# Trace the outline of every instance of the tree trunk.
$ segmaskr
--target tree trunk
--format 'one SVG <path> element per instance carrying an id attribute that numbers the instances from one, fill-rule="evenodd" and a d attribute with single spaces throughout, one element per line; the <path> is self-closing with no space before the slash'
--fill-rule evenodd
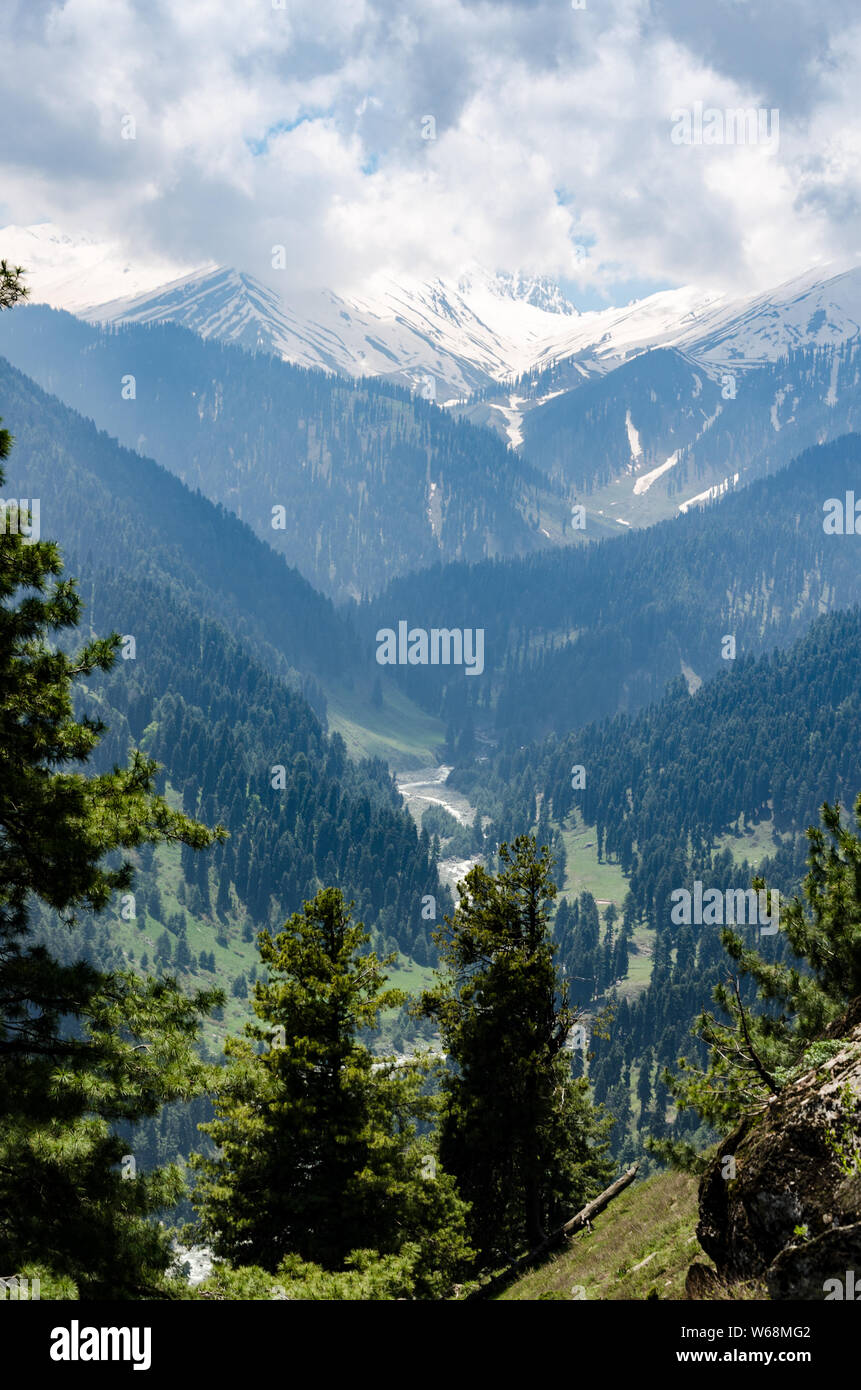
<path id="1" fill-rule="evenodd" d="M 554 1231 L 527 1253 L 514 1262 L 505 1270 L 467 1296 L 467 1301 L 483 1298 L 503 1287 L 517 1274 L 538 1260 L 557 1244 L 584 1227 L 633 1181 L 640 1165 L 636 1162 L 624 1174 L 565 1223 Z"/>

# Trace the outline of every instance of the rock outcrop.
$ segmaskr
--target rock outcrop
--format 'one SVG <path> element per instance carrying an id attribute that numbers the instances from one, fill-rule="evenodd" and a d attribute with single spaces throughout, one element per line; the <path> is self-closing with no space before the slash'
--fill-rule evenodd
<path id="1" fill-rule="evenodd" d="M 840 1023 L 829 1028 L 830 1040 L 842 1040 L 838 1051 L 770 1098 L 763 1112 L 744 1121 L 721 1145 L 700 1183 L 698 1239 L 715 1263 L 719 1277 L 726 1285 L 750 1280 L 765 1281 L 772 1299 L 825 1299 L 827 1280 L 845 1280 L 850 1271 L 856 1273 L 861 1296 L 861 1002 L 858 998 Z"/>

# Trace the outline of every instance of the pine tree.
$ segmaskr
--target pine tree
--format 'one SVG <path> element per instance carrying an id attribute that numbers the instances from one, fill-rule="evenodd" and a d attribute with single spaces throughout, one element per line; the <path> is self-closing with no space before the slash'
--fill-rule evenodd
<path id="1" fill-rule="evenodd" d="M 206 1071 L 193 1055 L 200 1017 L 215 995 L 182 997 L 173 983 L 100 972 L 81 961 L 63 965 L 34 940 L 31 922 L 33 900 L 54 911 L 73 931 L 78 912 L 99 912 L 132 883 L 133 865 L 114 854 L 161 841 L 179 841 L 202 849 L 214 835 L 171 810 L 153 791 L 158 766 L 135 752 L 128 767 L 90 778 L 82 770 L 104 729 L 100 722 L 72 717 L 73 683 L 113 664 L 120 637 L 96 640 L 71 657 L 57 647 L 58 640 L 78 624 L 81 606 L 73 582 L 59 580 L 62 564 L 54 543 L 25 540 L 7 518 L 0 540 L 0 1174 L 0 1264 L 7 1273 L 28 1265 L 75 1284 L 83 1297 L 142 1296 L 158 1287 L 171 1258 L 167 1237 L 150 1215 L 175 1203 L 183 1186 L 176 1168 L 137 1174 L 115 1125 L 155 1115 L 165 1101 L 198 1094 Z M 24 297 L 19 272 L 0 262 L 0 309 Z M 0 458 L 8 457 L 12 440 L 0 429 Z"/>
<path id="2" fill-rule="evenodd" d="M 225 1050 L 230 1060 L 214 1095 L 216 1119 L 203 1127 L 219 1148 L 217 1158 L 194 1157 L 199 1176 L 195 1199 L 204 1236 L 222 1258 L 275 1271 L 287 1257 L 298 1256 L 330 1270 L 344 1269 L 352 1252 L 362 1249 L 389 1256 L 410 1247 L 418 1263 L 413 1271 L 420 1297 L 448 1292 L 467 1255 L 463 1205 L 426 1139 L 417 1137 L 416 1121 L 429 1122 L 434 1102 L 426 1095 L 422 1068 L 376 1058 L 355 1035 L 376 1026 L 381 1012 L 404 1004 L 403 992 L 386 988 L 385 962 L 362 952 L 370 939 L 361 923 L 354 923 L 338 889 L 323 889 L 275 935 L 259 934 L 260 955 L 269 977 L 254 986 L 254 1010 L 261 1024 L 246 1024 L 244 1038 L 227 1040 Z"/>
<path id="3" fill-rule="evenodd" d="M 435 988 L 422 995 L 421 1012 L 437 1021 L 450 1066 L 444 1078 L 440 1154 L 444 1166 L 455 1175 L 462 1196 L 471 1204 L 470 1232 L 486 1266 L 500 1262 L 531 1246 L 605 1184 L 610 1170 L 603 1157 L 606 1122 L 600 1121 L 589 1099 L 587 1082 L 574 1078 L 565 1042 L 576 1020 L 554 965 L 547 907 L 557 892 L 550 878 L 550 857 L 546 846 L 539 855 L 534 837 L 523 836 L 499 848 L 501 871 L 494 877 L 477 865 L 465 876 L 459 906 L 435 936 L 442 961 Z"/>
<path id="4" fill-rule="evenodd" d="M 849 1002 L 861 995 L 861 838 L 843 823 L 839 805 L 822 805 L 822 827 L 808 828 L 808 867 L 803 896 L 780 908 L 780 927 L 795 959 L 787 963 L 766 960 L 734 931 L 725 927 L 720 935 L 733 968 L 729 979 L 715 987 L 714 997 L 728 1023 L 704 1010 L 693 1032 L 711 1049 L 706 1070 L 680 1058 L 676 1075 L 666 1072 L 663 1078 L 680 1109 L 692 1108 L 715 1130 L 728 1133 L 743 1116 L 756 1113 L 809 1063 L 826 1027 L 840 1019 Z M 656 1148 L 669 1160 L 683 1166 L 697 1166 L 698 1160 L 688 1146 L 665 1142 Z M 745 982 L 754 983 L 757 1008 L 745 998 Z M 861 831 L 861 795 L 855 803 L 855 822 Z M 755 877 L 753 887 L 764 893 L 765 882 Z"/>
<path id="5" fill-rule="evenodd" d="M 640 1062 L 637 1085 L 637 1096 L 640 1104 L 641 1122 L 645 1117 L 652 1100 L 652 1077 L 653 1055 L 652 1048 L 648 1046 Z"/>
<path id="6" fill-rule="evenodd" d="M 3 258 L 0 262 L 0 310 L 12 307 L 29 297 L 29 288 L 25 286 L 21 277 L 25 274 L 23 267 L 12 267 Z M 0 457 L 5 457 L 8 452 L 9 443 L 7 435 L 5 451 L 0 450 Z"/>

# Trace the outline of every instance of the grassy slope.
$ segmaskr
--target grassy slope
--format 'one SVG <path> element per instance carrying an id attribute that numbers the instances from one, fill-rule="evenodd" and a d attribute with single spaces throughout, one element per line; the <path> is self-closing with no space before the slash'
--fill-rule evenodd
<path id="1" fill-rule="evenodd" d="M 211 1049 L 220 1052 L 227 1034 L 240 1034 L 245 1022 L 253 1019 L 251 991 L 238 998 L 230 990 L 238 974 L 247 975 L 255 965 L 260 979 L 265 975 L 259 956 L 256 940 L 242 940 L 241 918 L 234 914 L 228 924 L 197 920 L 177 895 L 182 875 L 180 846 L 160 845 L 156 849 L 157 878 L 164 917 L 180 912 L 186 913 L 188 949 L 197 957 L 201 951 L 211 951 L 215 958 L 216 972 L 198 969 L 191 974 L 177 971 L 173 963 L 165 967 L 165 974 L 175 974 L 187 989 L 218 986 L 224 989 L 227 995 L 222 1019 L 207 1017 L 202 1029 L 202 1036 Z M 111 916 L 101 920 L 109 926 L 112 942 L 124 953 L 128 967 L 140 969 L 141 956 L 146 952 L 148 961 L 145 973 L 154 972 L 157 958 L 156 945 L 166 928 L 140 908 L 133 920 L 123 920 L 117 898 Z M 390 985 L 414 995 L 429 987 L 433 972 L 402 954 L 387 970 Z M 391 1011 L 381 1019 L 383 1036 L 389 1040 L 397 1011 Z M 165 799 L 178 810 L 182 799 L 168 783 Z M 174 951 L 177 945 L 173 932 L 167 932 Z M 211 882 L 211 899 L 215 902 L 216 884 Z M 223 932 L 224 945 L 216 939 L 219 932 Z"/>
<path id="2" fill-rule="evenodd" d="M 571 828 L 562 829 L 567 859 L 567 868 L 565 882 L 560 892 L 571 898 L 587 890 L 592 893 L 600 907 L 611 901 L 621 908 L 627 889 L 626 879 L 618 863 L 599 861 L 597 855 L 597 839 L 595 828 L 584 823 L 576 810 L 571 818 Z"/>
<path id="3" fill-rule="evenodd" d="M 591 1231 L 577 1234 L 556 1257 L 521 1277 L 497 1297 L 503 1300 L 535 1300 L 545 1298 L 600 1300 L 643 1300 L 654 1290 L 662 1300 L 684 1299 L 685 1274 L 693 1260 L 709 1264 L 696 1239 L 697 1179 L 683 1173 L 664 1172 L 625 1190 L 595 1221 Z"/>
<path id="4" fill-rule="evenodd" d="M 255 941 L 243 941 L 236 920 L 230 922 L 224 946 L 216 940 L 216 924 L 197 920 L 179 900 L 176 891 L 182 876 L 179 846 L 161 846 L 156 850 L 157 876 L 162 906 L 165 916 L 181 911 L 186 913 L 188 946 L 195 956 L 205 949 L 215 956 L 216 973 L 198 969 L 192 974 L 178 972 L 173 964 L 165 966 L 165 974 L 176 974 L 186 988 L 220 986 L 227 994 L 223 1019 L 207 1018 L 202 1030 L 203 1037 L 210 1047 L 220 1051 L 226 1033 L 239 1033 L 243 1023 L 252 1017 L 250 999 L 234 997 L 230 989 L 238 974 L 247 974 L 254 965 L 263 973 Z M 149 960 L 144 973 L 154 973 L 157 955 L 156 945 L 165 930 L 163 925 L 140 910 L 133 921 L 123 921 L 119 916 L 110 922 L 111 939 L 124 953 L 129 965 L 140 969 L 141 956 L 146 953 Z M 168 931 L 172 946 L 176 947 L 176 938 Z"/>
<path id="5" fill-rule="evenodd" d="M 256 964 L 259 979 L 265 976 L 255 941 L 245 942 L 235 922 L 230 922 L 226 946 L 217 942 L 214 923 L 196 921 L 175 895 L 181 875 L 179 847 L 169 846 L 157 849 L 158 877 L 162 905 L 166 916 L 183 909 L 186 913 L 188 945 L 196 956 L 204 949 L 215 954 L 216 974 L 198 969 L 192 974 L 177 972 L 174 965 L 166 966 L 166 974 L 176 974 L 186 988 L 220 986 L 227 995 L 222 1019 L 207 1017 L 202 1029 L 202 1036 L 210 1048 L 220 1054 L 226 1034 L 240 1035 L 244 1023 L 253 1019 L 251 991 L 240 997 L 233 995 L 231 987 L 238 974 L 248 974 Z M 110 923 L 112 941 L 123 951 L 129 966 L 139 968 L 142 954 L 148 954 L 147 974 L 155 970 L 156 944 L 166 928 L 141 911 L 135 920 L 126 922 L 118 918 Z M 433 972 L 400 953 L 397 961 L 387 968 L 389 985 L 416 996 L 430 986 Z M 381 1037 L 377 1046 L 382 1050 L 390 1041 L 398 1011 L 394 1009 L 381 1017 Z M 177 940 L 168 931 L 173 947 Z"/>
<path id="6" fill-rule="evenodd" d="M 562 830 L 567 857 L 565 882 L 560 889 L 560 896 L 565 895 L 570 899 L 587 890 L 593 894 L 601 912 L 608 902 L 612 902 L 621 910 L 628 885 L 624 874 L 618 863 L 597 860 L 597 838 L 594 827 L 586 825 L 575 809 L 569 827 Z M 635 949 L 630 956 L 629 969 L 625 982 L 619 988 L 619 995 L 630 998 L 647 987 L 651 974 L 654 931 L 646 926 L 640 926 L 635 929 L 633 940 Z"/>
<path id="7" fill-rule="evenodd" d="M 259 977 L 264 975 L 255 941 L 242 940 L 242 912 L 234 912 L 227 924 L 196 920 L 177 895 L 182 876 L 180 848 L 160 845 L 155 852 L 158 883 L 164 917 L 182 911 L 186 912 L 188 946 L 196 957 L 203 950 L 214 953 L 216 973 L 198 969 L 191 974 L 176 971 L 173 964 L 166 966 L 166 973 L 177 973 L 185 988 L 221 986 L 227 995 L 222 1019 L 207 1017 L 201 1033 L 208 1046 L 220 1054 L 226 1034 L 240 1034 L 244 1023 L 253 1018 L 250 992 L 238 998 L 232 992 L 233 981 L 256 965 Z M 386 690 L 384 708 L 377 710 L 368 701 L 345 690 L 328 691 L 330 729 L 342 733 L 351 757 L 382 756 L 395 770 L 435 764 L 445 733 L 441 722 L 422 712 L 393 686 Z M 140 970 L 141 955 L 147 954 L 146 973 L 154 971 L 157 956 L 156 945 L 165 928 L 139 907 L 135 920 L 123 921 L 117 901 L 110 924 L 111 940 L 123 952 L 128 966 Z M 402 955 L 388 972 L 391 985 L 416 995 L 429 985 L 433 972 Z M 397 1010 L 382 1017 L 379 1047 L 384 1048 L 390 1040 Z M 169 784 L 165 795 L 172 806 L 179 808 L 182 798 Z M 215 938 L 222 930 L 224 945 Z M 213 903 L 217 885 L 211 882 Z M 167 932 L 175 949 L 176 941 L 171 932 Z"/>
<path id="8" fill-rule="evenodd" d="M 350 757 L 356 759 L 368 756 L 384 758 L 395 771 L 437 764 L 440 760 L 440 749 L 445 739 L 445 728 L 442 722 L 419 708 L 391 682 L 385 687 L 383 707 L 375 708 L 367 698 L 344 687 L 327 687 L 328 729 L 343 736 Z"/>
<path id="9" fill-rule="evenodd" d="M 716 841 L 716 849 L 720 850 L 729 849 L 737 863 L 747 859 L 750 864 L 757 868 L 762 858 L 772 856 L 780 844 L 773 832 L 773 821 L 769 818 L 761 821 L 755 825 L 745 829 L 739 834 L 728 834 L 721 837 Z"/>

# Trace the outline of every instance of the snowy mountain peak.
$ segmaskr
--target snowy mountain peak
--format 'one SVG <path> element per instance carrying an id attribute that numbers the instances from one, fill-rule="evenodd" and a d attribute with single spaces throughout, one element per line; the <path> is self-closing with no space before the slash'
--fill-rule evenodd
<path id="1" fill-rule="evenodd" d="M 26 268 L 34 302 L 46 302 L 98 322 L 178 322 L 199 334 L 274 353 L 299 365 L 356 376 L 381 375 L 442 402 L 458 400 L 479 389 L 569 360 L 577 380 L 608 372 L 628 358 L 658 346 L 676 347 L 710 375 L 774 362 L 798 345 L 834 346 L 861 335 L 861 270 L 857 263 L 819 266 L 765 293 L 740 298 L 695 286 L 663 291 L 621 307 L 579 313 L 555 283 L 541 276 L 468 265 L 456 278 L 427 281 L 378 274 L 357 292 L 339 293 L 327 288 L 282 293 L 275 274 L 266 284 L 241 270 L 211 265 L 195 268 L 152 259 L 132 264 L 120 246 L 87 236 L 71 237 L 49 223 L 0 230 L 0 254 Z"/>
<path id="2" fill-rule="evenodd" d="M 554 315 L 577 316 L 578 312 L 555 282 L 544 276 L 498 271 L 494 274 L 474 265 L 462 273 L 456 281 L 457 292 L 466 299 L 478 293 L 488 293 L 501 298 L 520 302 Z"/>

